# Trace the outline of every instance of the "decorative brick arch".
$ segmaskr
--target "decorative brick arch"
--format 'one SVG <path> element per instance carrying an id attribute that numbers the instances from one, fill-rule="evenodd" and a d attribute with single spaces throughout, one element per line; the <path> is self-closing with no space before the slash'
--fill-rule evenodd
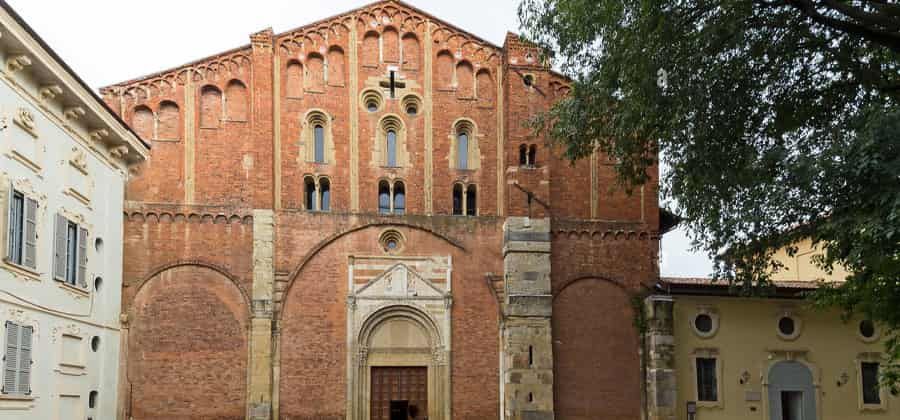
<path id="1" fill-rule="evenodd" d="M 220 274 L 226 278 L 236 287 L 243 297 L 245 305 L 248 310 L 247 315 L 250 316 L 250 311 L 251 299 L 249 294 L 241 284 L 238 278 L 231 273 L 225 268 L 214 263 L 202 260 L 179 260 L 161 265 L 149 271 L 146 275 L 133 285 L 135 287 L 134 297 L 136 298 L 146 284 L 160 274 L 171 269 L 186 266 L 193 266 L 207 268 Z"/>
<path id="2" fill-rule="evenodd" d="M 639 290 L 619 278 L 593 274 L 574 276 L 553 286 L 553 309 L 552 318 L 554 386 L 554 407 L 557 418 L 572 420 L 591 420 L 605 416 L 612 418 L 639 418 L 641 391 L 639 369 L 640 368 L 638 331 L 633 327 L 634 313 L 632 298 Z"/>
<path id="3" fill-rule="evenodd" d="M 128 309 L 129 321 L 123 329 L 125 367 L 122 371 L 123 395 L 128 417 L 155 420 L 196 416 L 207 418 L 241 418 L 246 411 L 248 336 L 250 328 L 250 308 L 248 296 L 235 277 L 223 268 L 205 261 L 178 261 L 158 267 L 137 283 Z M 175 401 L 171 397 L 172 389 L 178 389 L 179 396 Z"/>
<path id="4" fill-rule="evenodd" d="M 399 221 L 391 221 L 389 222 L 373 222 L 350 228 L 332 235 L 326 238 L 313 247 L 309 253 L 303 258 L 294 270 L 290 273 L 288 282 L 283 292 L 284 300 L 281 306 L 285 307 L 289 298 L 291 289 L 308 263 L 324 249 L 341 238 L 350 234 L 370 228 L 387 227 L 401 227 L 429 233 L 443 240 L 452 246 L 465 252 L 469 251 L 457 240 L 425 226 Z M 285 311 L 281 310 L 276 317 L 280 322 Z"/>

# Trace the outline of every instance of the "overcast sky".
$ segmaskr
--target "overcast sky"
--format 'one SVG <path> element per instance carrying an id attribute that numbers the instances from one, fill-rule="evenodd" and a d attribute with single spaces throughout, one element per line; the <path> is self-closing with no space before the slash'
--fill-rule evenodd
<path id="1" fill-rule="evenodd" d="M 71 1 L 49 0 L 7 0 L 12 6 L 59 55 L 92 87 L 97 88 L 169 68 L 249 43 L 249 34 L 271 27 L 278 33 L 370 3 L 357 0 L 256 0 L 252 1 L 162 0 L 139 2 L 131 0 L 93 0 Z M 407 0 L 410 4 L 500 46 L 507 31 L 518 32 L 517 11 L 518 0 Z M 661 269 L 662 275 L 677 276 L 706 276 L 711 272 L 707 258 L 689 251 L 689 242 L 683 232 L 679 230 L 668 234 L 663 239 Z"/>

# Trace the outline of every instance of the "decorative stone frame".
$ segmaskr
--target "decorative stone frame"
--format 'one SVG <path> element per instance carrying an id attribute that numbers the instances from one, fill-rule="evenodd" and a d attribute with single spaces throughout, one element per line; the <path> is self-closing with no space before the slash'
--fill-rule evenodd
<path id="1" fill-rule="evenodd" d="M 37 348 L 41 343 L 40 337 L 42 333 L 39 321 L 33 312 L 17 308 L 10 308 L 4 315 L 3 323 L 1 324 L 3 337 L 0 338 L 0 342 L 6 349 L 6 335 L 5 322 L 10 321 L 22 327 L 32 327 L 32 350 L 31 355 L 32 361 L 30 378 L 30 385 L 32 390 L 40 388 L 35 385 L 45 379 L 34 373 L 39 371 L 39 364 L 49 362 L 49 357 L 39 357 L 42 355 L 50 355 L 46 352 L 42 353 Z M 29 394 L 3 394 L 5 400 L 4 409 L 29 409 L 34 407 L 35 393 Z M 0 379 L 6 374 L 0 371 Z M 51 340 L 55 341 L 51 335 Z"/>
<path id="2" fill-rule="evenodd" d="M 769 381 L 771 370 L 780 362 L 792 361 L 800 363 L 806 366 L 809 370 L 812 376 L 813 387 L 815 392 L 814 399 L 817 414 L 821 416 L 822 412 L 821 385 L 821 373 L 817 365 L 808 361 L 807 350 L 769 350 L 767 360 L 761 368 L 762 385 L 763 389 L 762 404 L 762 412 L 766 419 L 770 410 L 769 402 L 770 398 L 770 385 Z"/>
<path id="3" fill-rule="evenodd" d="M 691 365 L 693 391 L 692 396 L 698 407 L 705 408 L 724 408 L 723 387 L 723 362 L 719 355 L 718 349 L 714 348 L 698 348 L 693 350 L 690 357 Z M 715 374 L 716 380 L 716 401 L 699 401 L 699 390 L 697 387 L 698 379 L 697 365 L 696 360 L 699 358 L 708 358 L 716 360 L 716 370 Z"/>
<path id="4" fill-rule="evenodd" d="M 464 180 L 459 180 L 452 183 L 451 188 L 451 200 L 457 186 L 460 187 L 462 196 L 461 197 L 461 214 L 455 214 L 451 208 L 451 215 L 459 217 L 475 217 L 479 216 L 479 204 L 481 200 L 478 199 L 479 191 L 479 186 L 475 183 L 467 182 Z M 470 188 L 474 188 L 475 192 L 475 204 L 474 215 L 468 215 L 468 209 L 469 205 L 468 200 L 468 193 Z"/>
<path id="5" fill-rule="evenodd" d="M 385 168 L 408 168 L 410 165 L 410 160 L 409 153 L 407 149 L 407 131 L 402 119 L 399 115 L 391 113 L 383 116 L 379 121 L 372 149 L 373 157 L 372 164 L 378 166 Z M 396 148 L 396 166 L 388 166 L 387 144 L 387 133 L 392 130 L 395 131 L 397 137 Z"/>
<path id="6" fill-rule="evenodd" d="M 449 136 L 450 144 L 450 148 L 448 156 L 449 166 L 452 169 L 468 171 L 469 170 L 476 170 L 480 169 L 480 154 L 479 139 L 480 135 L 474 121 L 468 118 L 459 118 L 453 122 Z M 465 133 L 468 137 L 467 162 L 467 168 L 458 168 L 457 149 L 458 151 L 458 134 Z"/>
<path id="7" fill-rule="evenodd" d="M 410 93 L 404 96 L 401 100 L 401 107 L 403 111 L 408 117 L 413 118 L 418 116 L 422 114 L 423 109 L 422 100 L 418 95 Z M 407 111 L 411 108 L 415 108 L 416 112 L 412 114 Z"/>
<path id="8" fill-rule="evenodd" d="M 890 395 L 884 387 L 879 387 L 880 404 L 865 404 L 863 397 L 863 390 L 862 363 L 879 363 L 881 368 L 887 359 L 880 353 L 876 352 L 866 352 L 858 354 L 854 361 L 857 381 L 857 398 L 859 411 L 864 412 L 879 412 L 887 410 L 887 397 Z"/>
<path id="9" fill-rule="evenodd" d="M 378 89 L 369 88 L 363 90 L 360 92 L 359 103 L 365 113 L 373 114 L 383 110 L 384 106 L 384 100 L 382 94 Z M 368 111 L 368 103 L 373 101 L 376 105 L 376 111 Z"/>
<path id="10" fill-rule="evenodd" d="M 394 215 L 395 213 L 394 201 L 395 195 L 395 189 L 398 183 L 403 184 L 404 202 L 405 206 L 403 214 L 408 214 L 409 210 L 409 183 L 403 178 L 390 176 L 377 179 L 376 187 L 377 186 L 376 190 L 379 196 L 378 199 L 380 199 L 380 190 L 382 183 L 387 183 L 390 203 L 389 204 L 389 212 L 385 213 L 380 213 L 380 208 L 377 210 L 380 215 Z"/>
<path id="11" fill-rule="evenodd" d="M 777 336 L 781 339 L 787 341 L 794 341 L 802 334 L 803 324 L 802 320 L 792 309 L 783 309 L 776 314 L 775 321 L 775 331 Z M 782 333 L 779 327 L 779 321 L 783 318 L 789 318 L 793 320 L 794 324 L 794 331 L 792 334 L 788 335 Z"/>
<path id="12" fill-rule="evenodd" d="M 449 257 L 437 257 L 386 255 L 382 256 L 350 256 L 348 264 L 347 329 L 347 368 L 346 411 L 348 420 L 368 420 L 371 401 L 371 368 L 379 366 L 425 366 L 427 371 L 428 418 L 434 420 L 451 420 L 451 312 L 452 306 L 451 283 L 452 262 Z M 427 347 L 375 348 L 371 346 L 375 334 L 384 322 L 399 319 L 415 325 L 428 340 Z M 405 276 L 415 283 L 418 293 L 411 294 L 401 291 L 391 294 L 390 289 L 380 289 L 377 285 L 383 285 L 396 270 L 405 270 Z M 354 276 L 356 263 L 369 267 L 380 264 L 387 269 L 382 274 L 361 284 Z M 439 265 L 422 270 L 443 278 L 443 285 L 427 280 L 411 268 L 419 264 L 434 264 Z"/>
<path id="13" fill-rule="evenodd" d="M 19 278 L 24 280 L 41 281 L 42 271 L 41 273 L 42 262 L 47 257 L 45 248 L 38 243 L 35 250 L 35 269 L 26 266 L 13 263 L 7 260 L 7 251 L 9 244 L 9 231 L 10 199 L 12 190 L 20 192 L 27 198 L 35 200 L 37 204 L 36 224 L 35 228 L 40 242 L 43 232 L 47 232 L 47 227 L 45 222 L 47 210 L 47 195 L 37 189 L 28 178 L 11 179 L 4 172 L 0 172 L 0 265 L 7 269 L 14 278 Z"/>
<path id="14" fill-rule="evenodd" d="M 690 321 L 691 328 L 696 336 L 702 339 L 709 339 L 715 336 L 718 331 L 720 323 L 720 317 L 718 312 L 714 307 L 708 306 L 699 306 L 693 315 L 692 319 Z M 710 331 L 705 333 L 699 330 L 696 326 L 696 318 L 701 315 L 706 315 L 710 317 L 712 321 L 712 327 Z"/>
<path id="15" fill-rule="evenodd" d="M 324 110 L 316 108 L 308 111 L 302 119 L 300 137 L 300 160 L 305 163 L 321 165 L 335 164 L 335 149 L 333 135 L 333 118 Z M 315 144 L 314 127 L 317 125 L 322 125 L 324 134 L 323 150 L 324 162 L 315 162 Z"/>

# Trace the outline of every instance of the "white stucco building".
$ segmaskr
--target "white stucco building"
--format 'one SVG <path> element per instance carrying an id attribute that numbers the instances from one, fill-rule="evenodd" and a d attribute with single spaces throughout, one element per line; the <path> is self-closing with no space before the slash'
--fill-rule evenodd
<path id="1" fill-rule="evenodd" d="M 130 168 L 146 159 L 149 147 L 139 140 L 32 30 L 4 2 L 0 1 L 0 234 L 0 323 L 3 347 L 0 419 L 115 419 L 119 358 L 119 322 L 122 267 L 122 230 L 124 185 Z"/>

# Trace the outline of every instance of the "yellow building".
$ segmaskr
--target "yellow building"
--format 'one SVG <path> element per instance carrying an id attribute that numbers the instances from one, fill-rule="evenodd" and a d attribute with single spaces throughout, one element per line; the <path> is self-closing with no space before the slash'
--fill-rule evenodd
<path id="1" fill-rule="evenodd" d="M 796 244 L 798 250 L 793 256 L 789 255 L 785 249 L 778 250 L 771 258 L 783 264 L 783 268 L 772 276 L 774 281 L 812 281 L 823 280 L 829 282 L 837 282 L 844 281 L 849 273 L 843 267 L 835 266 L 831 273 L 827 273 L 815 264 L 815 256 L 823 254 L 823 251 L 820 246 L 813 246 L 812 242 L 808 239 Z"/>
<path id="2" fill-rule="evenodd" d="M 816 287 L 814 280 L 841 281 L 847 273 L 837 269 L 830 277 L 810 262 L 816 251 L 808 246 L 794 257 L 781 253 L 775 258 L 782 258 L 787 268 L 775 282 L 776 290 L 766 297 L 749 298 L 737 296 L 725 283 L 703 278 L 663 278 L 646 302 L 646 331 L 644 345 L 644 360 L 647 393 L 645 411 L 647 419 L 686 420 L 732 419 L 737 420 L 809 420 L 900 419 L 900 398 L 877 385 L 878 372 L 885 362 L 884 339 L 878 326 L 864 319 L 842 320 L 838 311 L 823 311 L 810 308 L 802 296 Z"/>

